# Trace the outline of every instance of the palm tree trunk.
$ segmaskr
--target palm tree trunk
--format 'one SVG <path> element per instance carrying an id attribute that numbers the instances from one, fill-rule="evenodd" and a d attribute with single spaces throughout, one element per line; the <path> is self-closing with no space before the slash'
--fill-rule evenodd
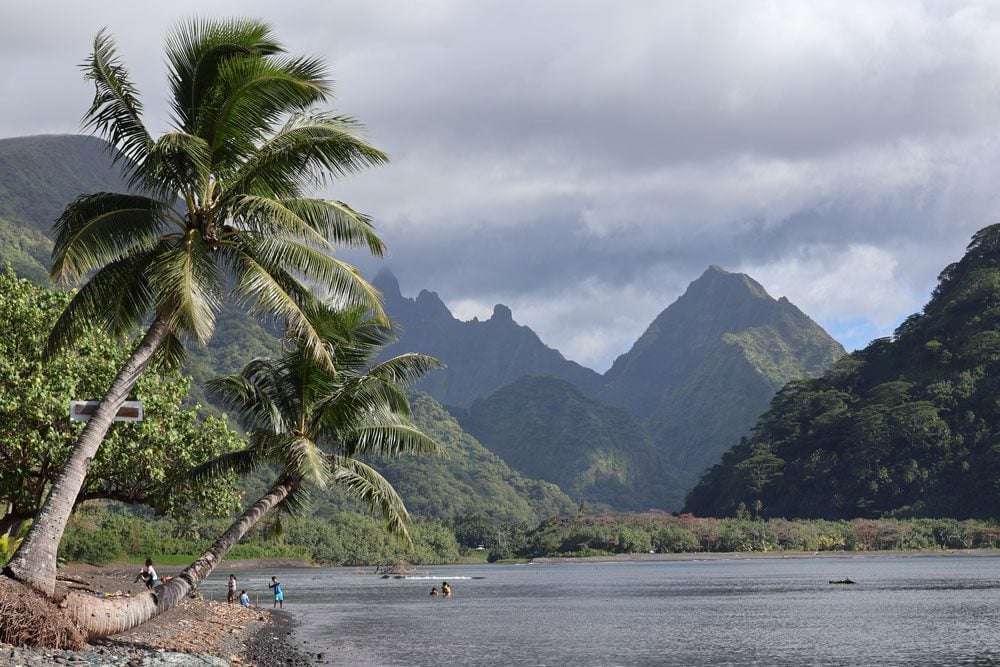
<path id="1" fill-rule="evenodd" d="M 169 334 L 169 328 L 165 321 L 156 317 L 140 343 L 115 379 L 95 412 L 81 433 L 69 457 L 56 479 L 30 530 L 13 558 L 3 570 L 4 574 L 29 585 L 50 597 L 55 587 L 57 550 L 67 522 L 82 487 L 91 463 L 119 409 L 150 362 L 153 355 Z"/>
<path id="2" fill-rule="evenodd" d="M 278 482 L 261 498 L 241 515 L 203 554 L 169 582 L 163 585 L 157 593 L 145 592 L 134 597 L 106 600 L 77 592 L 70 593 L 58 604 L 89 639 L 109 636 L 126 631 L 148 621 L 173 607 L 207 577 L 224 557 L 255 524 L 273 508 L 288 496 L 294 487 L 294 482 L 283 479 Z"/>

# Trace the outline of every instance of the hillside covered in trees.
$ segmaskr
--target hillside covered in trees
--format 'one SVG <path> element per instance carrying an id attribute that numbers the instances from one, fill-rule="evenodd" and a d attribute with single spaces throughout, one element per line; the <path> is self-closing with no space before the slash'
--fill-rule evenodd
<path id="1" fill-rule="evenodd" d="M 679 507 L 683 499 L 683 484 L 676 473 L 664 461 L 652 439 L 637 419 L 623 409 L 609 406 L 588 398 L 568 383 L 551 377 L 526 376 L 487 397 L 474 402 L 461 425 L 522 474 L 556 483 L 574 498 L 585 503 L 590 509 L 611 508 L 627 511 L 640 511 L 655 507 Z"/>
<path id="2" fill-rule="evenodd" d="M 687 498 L 687 510 L 702 515 L 731 515 L 744 510 L 767 517 L 807 517 L 833 519 L 892 516 L 927 516 L 971 518 L 1000 516 L 1000 324 L 1000 225 L 992 225 L 975 234 L 962 260 L 947 267 L 924 310 L 904 320 L 891 339 L 880 339 L 842 359 L 820 379 L 789 383 L 778 394 L 749 437 L 724 455 L 722 463 L 712 468 Z"/>

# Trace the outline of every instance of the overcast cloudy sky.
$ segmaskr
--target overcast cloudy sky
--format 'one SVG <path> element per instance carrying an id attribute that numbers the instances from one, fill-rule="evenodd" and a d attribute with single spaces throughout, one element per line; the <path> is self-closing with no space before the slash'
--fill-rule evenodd
<path id="1" fill-rule="evenodd" d="M 902 318 L 923 306 L 942 267 L 959 258 L 972 233 L 1000 218 L 1000 4 L 982 2 L 833 2 L 500 1 L 381 2 L 377 1 L 239 2 L 62 0 L 58 2 L 4 2 L 0 8 L 0 136 L 76 131 L 91 94 L 77 70 L 98 28 L 110 27 L 146 101 L 147 122 L 158 131 L 165 126 L 163 38 L 174 21 L 195 15 L 264 17 L 291 51 L 326 56 L 337 80 L 337 108 L 366 122 L 372 142 L 392 154 L 393 164 L 336 185 L 329 193 L 374 216 L 392 252 L 387 261 L 409 296 L 424 288 L 436 291 L 460 318 L 488 317 L 497 301 L 510 305 L 516 318 L 570 358 L 603 371 L 710 263 L 751 274 L 774 296 L 786 296 L 852 350 L 890 332 Z"/>

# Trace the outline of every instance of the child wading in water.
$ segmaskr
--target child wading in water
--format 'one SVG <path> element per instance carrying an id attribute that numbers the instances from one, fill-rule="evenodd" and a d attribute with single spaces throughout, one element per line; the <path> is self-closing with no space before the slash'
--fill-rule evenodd
<path id="1" fill-rule="evenodd" d="M 273 576 L 269 588 L 273 589 L 274 593 L 274 607 L 279 607 L 283 608 L 283 594 L 280 582 L 278 582 L 276 577 Z"/>

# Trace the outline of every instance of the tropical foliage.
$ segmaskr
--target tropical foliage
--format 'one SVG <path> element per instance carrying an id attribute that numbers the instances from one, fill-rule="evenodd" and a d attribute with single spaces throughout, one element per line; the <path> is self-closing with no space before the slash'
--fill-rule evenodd
<path id="1" fill-rule="evenodd" d="M 852 551 L 995 548 L 1000 544 L 1000 527 L 996 523 L 973 520 L 935 519 L 896 520 L 892 519 L 838 521 L 773 519 L 765 521 L 746 518 L 701 518 L 690 515 L 671 516 L 661 513 L 625 514 L 557 518 L 544 522 L 536 528 L 511 539 L 517 545 L 512 554 L 520 557 L 587 556 L 622 554 L 706 552 L 831 551 Z"/>
<path id="2" fill-rule="evenodd" d="M 282 534 L 275 536 L 272 522 L 266 521 L 253 529 L 227 554 L 226 559 L 299 559 L 321 565 L 351 565 L 395 563 L 402 561 L 416 564 L 456 562 L 460 557 L 455 539 L 445 526 L 433 520 L 417 520 L 408 527 L 413 543 L 408 545 L 390 536 L 381 522 L 365 514 L 344 512 L 332 515 L 328 518 L 300 517 L 284 520 Z M 59 551 L 60 557 L 72 562 L 99 564 L 130 562 L 140 563 L 150 555 L 157 563 L 187 563 L 210 546 L 212 537 L 223 532 L 227 525 L 221 520 L 203 520 L 193 526 L 190 521 L 149 516 L 144 514 L 84 505 L 70 520 Z"/>
<path id="3" fill-rule="evenodd" d="M 96 331 L 81 339 L 76 349 L 45 358 L 42 354 L 46 333 L 67 302 L 67 294 L 17 279 L 9 272 L 0 274 L 0 349 L 0 501 L 7 511 L 0 521 L 0 534 L 35 515 L 48 490 L 51 472 L 60 468 L 83 424 L 69 420 L 69 400 L 90 399 L 101 393 L 129 353 Z M 238 500 L 234 477 L 201 484 L 191 484 L 186 474 L 202 460 L 241 447 L 242 441 L 220 418 L 207 418 L 196 409 L 179 409 L 186 396 L 188 381 L 174 374 L 151 373 L 138 382 L 135 397 L 143 401 L 145 416 L 143 423 L 115 425 L 97 457 L 77 502 L 98 497 L 146 505 L 157 511 L 181 518 L 196 508 L 201 513 L 229 514 Z"/>
<path id="4" fill-rule="evenodd" d="M 687 508 L 697 514 L 732 515 L 741 510 L 766 517 L 869 518 L 887 516 L 929 516 L 965 518 L 1000 518 L 1000 405 L 996 400 L 1000 387 L 1000 224 L 978 231 L 961 261 L 945 268 L 927 306 L 901 324 L 892 339 L 880 339 L 845 358 L 820 379 L 789 384 L 780 391 L 750 437 L 726 453 L 721 464 L 711 469 L 687 499 Z"/>
<path id="5" fill-rule="evenodd" d="M 384 517 L 389 530 L 407 539 L 408 512 L 390 483 L 361 459 L 366 456 L 397 457 L 404 454 L 442 454 L 441 446 L 414 426 L 404 387 L 440 364 L 432 358 L 414 353 L 398 356 L 372 365 L 377 354 L 392 338 L 392 330 L 360 309 L 337 310 L 318 305 L 309 312 L 310 324 L 324 345 L 332 366 L 315 360 L 302 333 L 289 332 L 283 353 L 278 359 L 259 359 L 248 364 L 241 374 L 210 381 L 209 388 L 220 395 L 248 433 L 249 446 L 243 451 L 227 454 L 202 465 L 194 476 L 215 474 L 219 470 L 251 471 L 267 462 L 279 468 L 279 482 L 290 488 L 283 507 L 300 508 L 309 489 L 323 489 L 331 482 Z"/>
<path id="6" fill-rule="evenodd" d="M 588 398 L 569 384 L 555 378 L 525 376 L 486 398 L 475 401 L 461 423 L 469 432 L 523 475 L 555 483 L 579 503 L 583 503 L 594 510 L 641 511 L 653 508 L 676 509 L 682 504 L 682 482 L 661 456 L 651 438 L 638 420 L 623 409 L 608 406 Z"/>

